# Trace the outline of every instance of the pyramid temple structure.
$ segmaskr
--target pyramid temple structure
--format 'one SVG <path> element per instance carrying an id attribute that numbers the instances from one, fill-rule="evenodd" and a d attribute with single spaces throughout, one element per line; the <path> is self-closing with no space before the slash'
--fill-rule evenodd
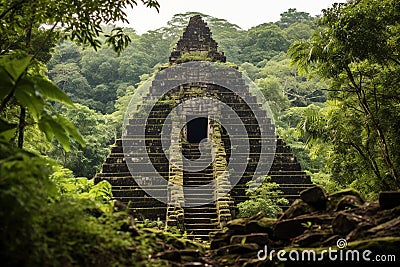
<path id="1" fill-rule="evenodd" d="M 171 53 L 168 66 L 161 70 L 147 83 L 147 87 L 139 97 L 131 103 L 126 116 L 121 139 L 116 140 L 100 172 L 95 177 L 95 183 L 105 180 L 111 184 L 114 197 L 125 203 L 129 203 L 129 208 L 137 219 L 163 220 L 167 227 L 175 226 L 187 232 L 188 236 L 207 239 L 211 231 L 222 228 L 227 222 L 237 216 L 237 204 L 247 200 L 246 191 L 249 182 L 257 176 L 268 175 L 272 182 L 278 183 L 284 196 L 291 202 L 299 196 L 299 192 L 311 186 L 310 177 L 306 175 L 289 146 L 281 139 L 276 136 L 272 119 L 262 107 L 261 101 L 252 91 L 241 74 L 234 67 L 225 67 L 219 70 L 213 63 L 225 64 L 226 60 L 224 53 L 218 50 L 218 45 L 213 39 L 209 28 L 200 16 L 194 16 L 190 20 L 175 48 Z"/>

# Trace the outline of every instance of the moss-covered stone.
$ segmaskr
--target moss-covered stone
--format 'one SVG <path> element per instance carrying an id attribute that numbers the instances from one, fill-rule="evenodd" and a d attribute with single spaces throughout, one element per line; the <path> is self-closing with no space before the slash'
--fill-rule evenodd
<path id="1" fill-rule="evenodd" d="M 289 219 L 294 218 L 298 216 L 313 212 L 315 209 L 300 199 L 296 199 L 289 208 L 285 210 L 283 214 L 280 218 L 281 219 Z"/>
<path id="2" fill-rule="evenodd" d="M 348 195 L 341 197 L 336 206 L 335 211 L 348 210 L 356 208 L 360 208 L 364 202 L 360 198 L 353 195 Z"/>
<path id="3" fill-rule="evenodd" d="M 363 198 L 359 192 L 351 188 L 350 189 L 346 189 L 333 193 L 328 196 L 327 210 L 335 210 L 340 200 L 345 196 L 353 196 L 357 198 L 359 202 L 363 203 L 365 202 Z"/>

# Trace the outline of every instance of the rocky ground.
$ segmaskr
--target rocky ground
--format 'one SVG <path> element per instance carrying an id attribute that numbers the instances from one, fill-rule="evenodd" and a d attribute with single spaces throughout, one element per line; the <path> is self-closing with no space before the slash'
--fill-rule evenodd
<path id="1" fill-rule="evenodd" d="M 260 215 L 249 218 L 231 220 L 223 230 L 212 234 L 210 246 L 207 250 L 193 248 L 187 249 L 174 246 L 153 256 L 154 259 L 162 259 L 171 266 L 273 266 L 333 265 L 344 264 L 359 265 L 378 264 L 378 259 L 386 265 L 400 263 L 400 192 L 382 192 L 377 202 L 365 202 L 357 192 L 352 190 L 347 190 L 328 195 L 323 188 L 317 186 L 306 190 L 301 193 L 301 199 L 296 200 L 278 219 L 267 218 Z M 310 250 L 315 251 L 315 261 L 312 255 Z M 354 250 L 358 251 L 359 261 L 356 254 Z M 276 252 L 270 255 L 272 249 Z"/>

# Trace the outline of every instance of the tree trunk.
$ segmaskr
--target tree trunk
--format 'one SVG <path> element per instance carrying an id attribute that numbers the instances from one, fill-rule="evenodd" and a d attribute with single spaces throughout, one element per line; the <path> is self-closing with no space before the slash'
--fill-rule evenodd
<path id="1" fill-rule="evenodd" d="M 18 143 L 17 141 L 18 148 L 23 148 L 24 137 L 24 133 L 26 124 L 26 110 L 24 107 L 20 106 L 20 113 L 18 129 Z"/>

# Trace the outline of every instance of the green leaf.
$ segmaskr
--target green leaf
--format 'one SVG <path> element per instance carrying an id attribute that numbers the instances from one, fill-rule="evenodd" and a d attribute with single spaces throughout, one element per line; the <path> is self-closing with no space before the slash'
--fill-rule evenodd
<path id="1" fill-rule="evenodd" d="M 44 113 L 39 121 L 38 125 L 40 130 L 44 132 L 46 136 L 47 140 L 51 141 L 54 136 L 62 146 L 65 151 L 69 152 L 70 148 L 71 138 L 75 139 L 77 142 L 83 146 L 85 146 L 85 142 L 82 136 L 71 122 L 67 119 L 57 114 L 56 116 L 51 116 Z"/>
<path id="2" fill-rule="evenodd" d="M 68 135 L 67 132 L 63 126 L 64 125 L 59 124 L 52 116 L 51 119 L 48 120 L 48 122 L 50 126 L 51 127 L 55 137 L 62 146 L 63 148 L 66 152 L 70 152 L 70 140 Z"/>
<path id="3" fill-rule="evenodd" d="M 34 82 L 36 86 L 36 89 L 41 92 L 42 95 L 47 98 L 53 100 L 72 106 L 74 106 L 73 102 L 72 102 L 66 94 L 54 84 L 46 79 L 42 77 L 37 76 L 35 77 L 31 77 L 31 78 Z"/>
<path id="4" fill-rule="evenodd" d="M 31 55 L 27 55 L 21 58 L 13 58 L 12 59 L 10 55 L 8 55 L 2 58 L 4 63 L 4 68 L 14 81 L 17 81 L 20 76 L 25 72 L 30 63 L 33 56 Z"/>
<path id="5" fill-rule="evenodd" d="M 4 99 L 11 91 L 13 87 L 13 82 L 11 78 L 3 67 L 0 67 L 0 99 Z"/>
<path id="6" fill-rule="evenodd" d="M 36 120 L 38 120 L 43 110 L 44 104 L 45 106 L 45 101 L 40 93 L 36 90 L 35 90 L 33 82 L 30 79 L 24 78 L 16 85 L 15 94 L 15 96 L 20 105 L 28 109 Z"/>
<path id="7" fill-rule="evenodd" d="M 76 128 L 69 120 L 64 117 L 60 116 L 57 117 L 59 123 L 65 128 L 69 135 L 77 141 L 80 145 L 85 146 L 85 141 L 82 136 Z"/>
<path id="8" fill-rule="evenodd" d="M 2 119 L 0 119 L 0 138 L 5 139 L 3 140 L 8 140 L 14 135 L 17 125 L 18 124 L 13 124 L 6 121 Z"/>
<path id="9" fill-rule="evenodd" d="M 48 122 L 49 118 L 50 120 L 52 119 L 51 116 L 46 115 L 42 115 L 38 123 L 38 126 L 41 131 L 44 132 L 48 141 L 51 141 L 54 136 L 54 133 L 50 123 Z"/>

